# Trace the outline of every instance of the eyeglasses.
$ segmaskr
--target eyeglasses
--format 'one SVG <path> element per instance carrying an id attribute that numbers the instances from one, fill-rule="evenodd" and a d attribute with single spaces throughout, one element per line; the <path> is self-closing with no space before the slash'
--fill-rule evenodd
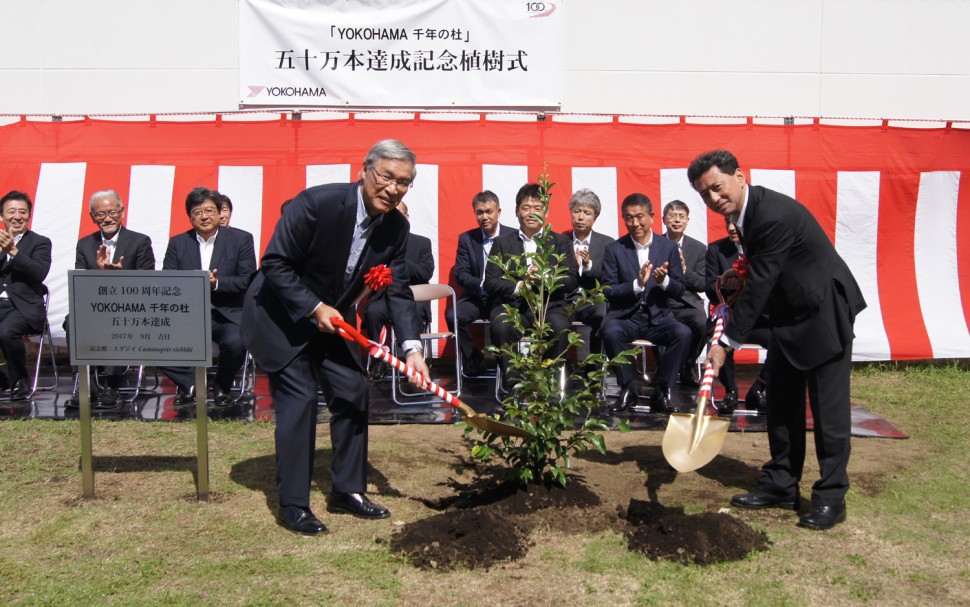
<path id="1" fill-rule="evenodd" d="M 190 215 L 194 219 L 198 219 L 205 216 L 213 217 L 219 215 L 219 210 L 216 208 L 202 208 L 193 210 Z"/>
<path id="2" fill-rule="evenodd" d="M 101 211 L 93 213 L 92 215 L 95 221 L 101 221 L 109 217 L 112 219 L 116 219 L 120 217 L 124 210 L 112 210 L 110 211 Z"/>
<path id="3" fill-rule="evenodd" d="M 414 181 L 407 179 L 395 179 L 391 176 L 380 173 L 373 167 L 370 168 L 377 182 L 383 186 L 386 187 L 393 183 L 401 190 L 408 190 L 412 185 Z"/>

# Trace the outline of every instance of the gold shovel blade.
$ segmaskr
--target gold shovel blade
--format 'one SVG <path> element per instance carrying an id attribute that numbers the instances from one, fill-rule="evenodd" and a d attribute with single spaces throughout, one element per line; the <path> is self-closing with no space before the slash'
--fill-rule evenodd
<path id="1" fill-rule="evenodd" d="M 720 452 L 728 432 L 731 420 L 715 416 L 680 413 L 670 414 L 662 445 L 662 451 L 668 463 L 679 472 L 687 472 L 695 470 L 707 464 Z"/>
<path id="2" fill-rule="evenodd" d="M 462 414 L 467 423 L 485 432 L 502 436 L 516 437 L 526 439 L 534 438 L 533 434 L 527 430 L 511 424 L 505 423 L 489 417 L 483 414 L 478 413 L 468 405 L 462 402 L 458 402 L 457 407 Z"/>

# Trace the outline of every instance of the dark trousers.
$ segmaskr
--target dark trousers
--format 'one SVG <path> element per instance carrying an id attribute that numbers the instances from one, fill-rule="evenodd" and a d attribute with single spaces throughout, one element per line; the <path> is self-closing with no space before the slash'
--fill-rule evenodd
<path id="1" fill-rule="evenodd" d="M 308 508 L 314 461 L 317 418 L 317 376 L 331 414 L 330 427 L 332 450 L 331 476 L 332 490 L 336 492 L 361 493 L 366 490 L 369 394 L 368 385 L 360 367 L 352 358 L 341 338 L 334 335 L 321 335 L 284 368 L 268 374 L 276 419 L 276 450 L 277 480 L 280 505 Z"/>
<path id="2" fill-rule="evenodd" d="M 549 308 L 546 313 L 546 321 L 551 327 L 551 336 L 558 336 L 551 347 L 545 353 L 544 358 L 553 359 L 565 353 L 568 347 L 568 331 L 570 327 L 570 322 L 564 308 L 559 306 Z M 496 345 L 500 346 L 517 342 L 523 336 L 515 327 L 502 307 L 498 306 L 492 310 L 490 317 L 492 342 Z M 520 310 L 525 327 L 531 327 L 535 321 L 530 310 Z M 508 377 L 508 357 L 501 357 L 499 362 L 503 373 L 503 377 Z"/>
<path id="3" fill-rule="evenodd" d="M 463 366 L 475 361 L 479 361 L 483 358 L 481 352 L 477 349 L 469 326 L 477 320 L 488 319 L 488 311 L 483 300 L 476 298 L 463 298 L 456 301 L 456 309 L 447 309 L 445 317 L 449 331 L 456 332 Z"/>
<path id="4" fill-rule="evenodd" d="M 738 390 L 736 379 L 734 352 L 726 354 L 725 361 L 718 374 L 718 378 L 727 391 Z M 756 326 L 749 334 L 748 339 L 749 343 L 754 343 L 766 348 L 770 345 L 771 339 L 771 329 L 768 327 L 762 327 Z M 769 373 L 767 365 L 763 365 L 759 373 L 756 383 L 762 384 L 762 389 L 768 382 Z M 709 323 L 708 338 L 713 336 L 714 327 L 713 323 Z"/>
<path id="5" fill-rule="evenodd" d="M 590 353 L 602 353 L 602 339 L 600 336 L 600 328 L 607 312 L 607 306 L 605 302 L 598 304 L 585 304 L 576 307 L 573 314 L 573 320 L 583 323 L 591 327 L 591 334 L 589 346 Z"/>
<path id="6" fill-rule="evenodd" d="M 0 298 L 0 348 L 7 362 L 7 370 L 8 380 L 11 385 L 22 379 L 27 379 L 26 360 L 26 350 L 23 341 L 24 337 L 33 333 L 30 328 L 27 320 L 9 298 Z"/>
<path id="7" fill-rule="evenodd" d="M 645 339 L 665 348 L 659 362 L 656 378 L 656 386 L 663 390 L 669 389 L 687 357 L 691 339 L 690 330 L 671 315 L 665 315 L 653 320 L 646 312 L 638 311 L 628 318 L 613 319 L 602 327 L 603 343 L 606 355 L 611 359 L 619 353 L 628 349 L 631 342 L 637 339 Z M 614 366 L 619 387 L 624 389 L 632 385 L 633 377 L 631 363 Z"/>
<path id="8" fill-rule="evenodd" d="M 704 348 L 705 344 L 705 336 L 708 322 L 708 318 L 702 309 L 684 305 L 684 307 L 672 308 L 671 311 L 676 319 L 687 327 L 691 333 L 691 338 L 687 355 L 685 358 L 685 365 L 692 365 L 697 360 Z"/>
<path id="9" fill-rule="evenodd" d="M 219 315 L 213 313 L 212 322 L 212 338 L 219 348 L 219 355 L 216 376 L 216 384 L 222 391 L 227 392 L 231 390 L 235 377 L 241 368 L 245 360 L 246 349 L 240 336 L 240 328 L 237 324 L 227 321 Z M 162 372 L 172 381 L 184 391 L 188 391 L 195 383 L 195 369 L 190 367 L 179 367 L 161 366 L 157 369 Z"/>
<path id="10" fill-rule="evenodd" d="M 762 467 L 762 476 L 758 482 L 759 489 L 775 494 L 790 496 L 796 495 L 803 470 L 806 448 L 806 414 L 805 401 L 806 387 L 813 417 L 815 448 L 820 468 L 820 478 L 812 488 L 812 503 L 816 506 L 835 506 L 841 503 L 849 487 L 847 468 L 851 448 L 850 383 L 852 342 L 841 354 L 816 368 L 805 370 L 796 369 L 775 345 L 769 347 L 767 364 L 771 379 L 767 387 L 768 412 L 767 419 L 771 459 Z"/>
<path id="11" fill-rule="evenodd" d="M 369 339 L 376 342 L 380 342 L 380 334 L 382 327 L 391 325 L 392 319 L 386 297 L 369 298 L 363 309 L 361 327 Z M 420 325 L 419 329 L 422 333 L 431 321 L 430 302 L 415 302 L 416 315 Z"/>

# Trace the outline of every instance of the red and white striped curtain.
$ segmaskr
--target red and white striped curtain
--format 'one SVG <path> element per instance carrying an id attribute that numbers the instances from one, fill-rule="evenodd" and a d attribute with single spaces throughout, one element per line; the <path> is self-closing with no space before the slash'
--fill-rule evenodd
<path id="1" fill-rule="evenodd" d="M 88 214 L 88 196 L 99 189 L 115 189 L 125 201 L 127 227 L 151 235 L 159 268 L 169 237 L 190 228 L 183 203 L 188 190 L 201 184 L 227 193 L 234 202 L 233 225 L 253 233 L 260 252 L 271 237 L 281 203 L 309 185 L 356 179 L 364 154 L 374 142 L 387 137 L 402 140 L 416 152 L 419 162 L 416 184 L 407 196 L 413 231 L 432 238 L 437 270 L 433 282 L 448 282 L 459 233 L 476 225 L 470 203 L 473 194 L 489 188 L 501 197 L 504 224 L 514 225 L 514 193 L 545 170 L 554 183 L 550 219 L 557 230 L 569 229 L 567 202 L 571 191 L 588 186 L 600 196 L 604 209 L 594 229 L 616 236 L 625 232 L 618 214 L 618 202 L 634 191 L 648 195 L 658 210 L 675 197 L 688 203 L 692 211 L 688 234 L 708 242 L 724 236 L 723 222 L 705 208 L 686 180 L 686 168 L 699 151 L 724 147 L 735 153 L 752 182 L 795 196 L 813 212 L 860 282 L 870 307 L 857 318 L 854 359 L 970 358 L 970 131 L 948 128 L 851 127 L 826 125 L 691 124 L 635 125 L 616 120 L 601 123 L 529 122 L 436 120 L 417 116 L 410 120 L 291 120 L 283 115 L 280 120 L 191 122 L 83 120 L 54 123 L 26 120 L 0 127 L 0 191 L 24 190 L 35 199 L 32 229 L 54 240 L 54 259 L 47 283 L 52 293 L 49 319 L 57 332 L 67 308 L 66 271 L 73 268 L 76 240 L 96 229 Z M 437 310 L 436 323 L 443 325 L 443 310 Z M 654 229 L 662 232 L 658 211 Z"/>

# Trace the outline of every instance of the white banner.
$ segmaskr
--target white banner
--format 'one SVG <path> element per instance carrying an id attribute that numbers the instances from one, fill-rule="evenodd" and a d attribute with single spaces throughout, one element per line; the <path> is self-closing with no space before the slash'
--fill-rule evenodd
<path id="1" fill-rule="evenodd" d="M 240 5 L 240 106 L 322 106 L 400 108 L 559 108 L 563 88 L 564 0 L 548 1 L 504 0 L 241 0 Z"/>

